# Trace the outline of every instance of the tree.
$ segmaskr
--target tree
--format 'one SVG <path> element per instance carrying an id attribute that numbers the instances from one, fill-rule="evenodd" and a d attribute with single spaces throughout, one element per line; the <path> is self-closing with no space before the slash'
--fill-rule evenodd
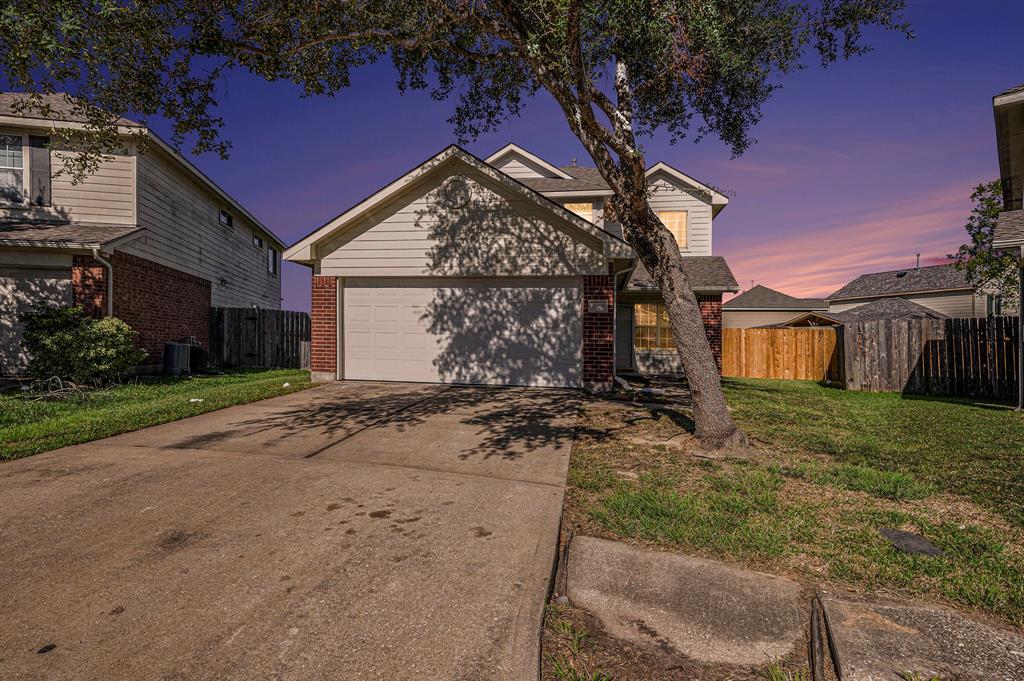
<path id="1" fill-rule="evenodd" d="M 74 140 L 90 160 L 111 140 L 117 115 L 163 116 L 173 121 L 173 144 L 191 140 L 193 152 L 229 152 L 215 111 L 217 83 L 228 69 L 241 68 L 265 78 L 299 83 L 306 95 L 334 94 L 349 85 L 350 70 L 388 56 L 394 62 L 399 89 L 428 89 L 434 98 L 457 100 L 451 122 L 461 142 L 496 128 L 506 117 L 518 115 L 527 99 L 543 89 L 553 97 L 613 193 L 607 208 L 660 289 L 692 393 L 696 436 L 706 448 L 745 444 L 745 437 L 729 416 L 693 290 L 682 269 L 679 249 L 648 205 L 644 155 L 640 140 L 660 130 L 677 142 L 692 132 L 696 140 L 717 135 L 738 155 L 748 147 L 763 105 L 778 86 L 774 78 L 802 67 L 809 52 L 825 64 L 866 52 L 863 31 L 870 26 L 910 33 L 901 19 L 903 0 L 424 0 L 49 0 L 10 0 L 0 15 L 0 59 L 10 83 L 31 92 L 67 91 L 81 98 L 80 111 L 90 123 Z"/>
<path id="2" fill-rule="evenodd" d="M 947 256 L 954 261 L 957 268 L 964 272 L 971 285 L 990 289 L 1011 307 L 1018 307 L 1019 287 L 1018 281 L 1020 262 L 1020 257 L 1011 251 L 1000 251 L 993 248 L 993 238 L 998 217 L 1003 208 L 1003 186 L 1000 179 L 976 185 L 971 195 L 973 206 L 965 227 L 970 241 L 960 247 L 958 252 Z"/>

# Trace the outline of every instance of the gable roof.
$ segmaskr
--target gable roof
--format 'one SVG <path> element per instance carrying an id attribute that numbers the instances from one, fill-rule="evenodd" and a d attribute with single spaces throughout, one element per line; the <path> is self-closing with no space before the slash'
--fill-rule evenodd
<path id="1" fill-rule="evenodd" d="M 598 170 L 592 167 L 566 166 L 560 169 L 570 177 L 566 178 L 518 178 L 519 181 L 535 190 L 543 193 L 564 192 L 593 192 L 599 194 L 610 194 L 611 190 Z"/>
<path id="2" fill-rule="evenodd" d="M 50 110 L 55 116 L 46 117 L 33 106 L 23 114 L 16 109 L 18 104 L 29 102 L 32 96 L 27 93 L 13 92 L 0 92 L 0 116 L 16 117 L 31 120 L 50 121 L 55 120 L 80 123 L 84 123 L 88 120 L 73 108 L 72 98 L 64 93 L 39 94 L 35 99 L 38 104 Z M 117 120 L 118 126 L 135 127 L 145 127 L 138 123 L 122 117 Z"/>
<path id="3" fill-rule="evenodd" d="M 824 299 L 799 298 L 793 297 L 762 285 L 757 285 L 724 303 L 723 308 L 729 310 L 828 310 L 828 301 Z"/>
<path id="4" fill-rule="evenodd" d="M 555 178 L 566 179 L 573 179 L 572 175 L 569 174 L 538 156 L 513 143 L 509 143 L 497 151 L 486 158 L 484 162 L 493 165 L 505 156 L 513 155 L 517 155 L 538 166 L 550 172 Z"/>
<path id="5" fill-rule="evenodd" d="M 833 317 L 844 323 L 871 321 L 887 319 L 924 318 L 941 319 L 947 319 L 949 316 L 903 298 L 894 297 L 884 298 L 837 313 L 828 313 L 828 316 Z"/>
<path id="6" fill-rule="evenodd" d="M 955 290 L 972 290 L 976 288 L 968 282 L 964 273 L 952 264 L 939 265 L 866 274 L 861 275 L 828 297 L 831 301 L 853 298 L 876 297 L 884 297 L 934 291 Z"/>
<path id="7" fill-rule="evenodd" d="M 738 285 L 734 276 L 723 257 L 719 256 L 682 256 L 683 270 L 693 289 L 699 292 L 730 292 L 738 290 Z M 649 273 L 642 264 L 638 263 L 626 287 L 626 291 L 644 291 L 657 290 L 657 286 Z"/>
<path id="8" fill-rule="evenodd" d="M 1024 84 L 1011 88 L 994 96 L 993 101 L 996 106 L 1006 104 L 1017 101 L 1024 101 Z"/>
<path id="9" fill-rule="evenodd" d="M 119 224 L 61 221 L 27 220 L 0 220 L 0 245 L 9 246 L 21 246 L 49 248 L 86 249 L 101 248 L 142 234 L 145 229 L 133 224 Z"/>
<path id="10" fill-rule="evenodd" d="M 1009 211 L 1002 212 L 998 217 L 993 239 L 993 245 L 997 247 L 1024 245 L 1024 210 Z"/>
<path id="11" fill-rule="evenodd" d="M 634 257 L 630 246 L 618 236 L 593 224 L 466 151 L 453 143 L 440 152 L 346 211 L 340 214 L 287 248 L 283 255 L 288 261 L 310 263 L 312 259 L 311 247 L 351 224 L 416 181 L 428 174 L 445 162 L 453 158 L 461 161 L 538 206 L 553 213 L 583 233 L 597 237 L 609 246 L 606 255 L 627 258 Z"/>

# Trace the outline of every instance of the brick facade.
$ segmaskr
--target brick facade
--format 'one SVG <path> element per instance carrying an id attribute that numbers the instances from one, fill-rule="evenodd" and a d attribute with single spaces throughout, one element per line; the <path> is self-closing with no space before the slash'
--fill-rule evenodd
<path id="1" fill-rule="evenodd" d="M 193 336 L 206 349 L 209 343 L 209 312 L 211 305 L 211 283 L 201 278 L 125 253 L 116 252 L 107 258 L 112 265 L 114 276 L 113 293 L 114 297 L 113 314 L 133 328 L 139 336 L 139 344 L 148 354 L 144 364 L 160 364 L 163 360 L 163 343 Z M 106 268 L 91 256 L 75 256 L 72 271 L 72 287 L 73 301 L 93 317 L 102 317 L 106 311 Z"/>
<path id="2" fill-rule="evenodd" d="M 722 294 L 708 295 L 698 295 L 698 301 L 707 337 L 720 374 L 722 370 Z"/>
<path id="3" fill-rule="evenodd" d="M 584 386 L 590 389 L 598 390 L 610 388 L 614 377 L 614 323 L 614 277 L 610 275 L 591 275 L 583 277 L 583 321 L 582 358 Z M 589 308 L 591 301 L 606 301 L 606 312 L 591 312 Z"/>
<path id="4" fill-rule="evenodd" d="M 337 334 L 338 328 L 337 291 L 337 277 L 314 275 L 312 279 L 311 322 L 311 369 L 315 380 L 334 380 L 337 376 Z"/>

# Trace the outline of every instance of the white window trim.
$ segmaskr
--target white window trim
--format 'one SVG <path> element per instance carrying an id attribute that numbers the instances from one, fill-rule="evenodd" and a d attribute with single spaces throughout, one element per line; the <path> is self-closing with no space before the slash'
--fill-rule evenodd
<path id="1" fill-rule="evenodd" d="M 685 225 L 684 233 L 685 243 L 681 245 L 676 241 L 681 251 L 689 250 L 690 244 L 690 232 L 689 209 L 674 209 L 667 208 L 660 210 L 654 212 L 664 226 L 664 221 L 661 220 L 661 213 L 681 213 L 684 215 Z"/>
<path id="2" fill-rule="evenodd" d="M 0 134 L 20 136 L 22 141 L 22 201 L 18 204 L 0 197 L 0 206 L 9 209 L 17 209 L 30 210 L 34 207 L 29 200 L 29 192 L 27 187 L 31 181 L 29 138 L 29 131 L 10 130 L 0 129 Z"/>

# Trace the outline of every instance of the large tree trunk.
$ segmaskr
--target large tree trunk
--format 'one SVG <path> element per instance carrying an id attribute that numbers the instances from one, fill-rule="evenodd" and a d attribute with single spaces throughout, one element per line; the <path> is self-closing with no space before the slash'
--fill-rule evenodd
<path id="1" fill-rule="evenodd" d="M 626 240 L 634 249 L 660 290 L 672 328 L 674 340 L 683 365 L 692 396 L 693 414 L 696 430 L 695 435 L 705 450 L 746 446 L 747 438 L 734 422 L 727 408 L 721 386 L 719 371 L 707 338 L 697 298 L 682 268 L 682 260 L 678 245 L 672 235 L 661 223 L 648 204 L 646 190 L 624 200 L 617 195 L 613 200 L 615 212 L 622 224 Z"/>

